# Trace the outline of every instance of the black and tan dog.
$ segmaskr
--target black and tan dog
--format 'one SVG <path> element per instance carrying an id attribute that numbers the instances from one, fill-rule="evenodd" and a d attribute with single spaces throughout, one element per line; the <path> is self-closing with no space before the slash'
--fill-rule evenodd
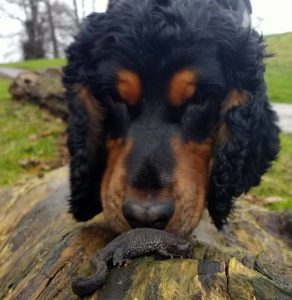
<path id="1" fill-rule="evenodd" d="M 71 157 L 71 197 L 70 202 L 71 212 L 78 221 L 86 221 L 103 210 L 106 218 L 115 231 L 122 232 L 135 227 L 164 228 L 180 235 L 186 235 L 199 222 L 203 209 L 207 207 L 215 225 L 220 228 L 225 224 L 235 198 L 259 183 L 262 175 L 268 168 L 278 153 L 279 143 L 275 116 L 267 99 L 264 78 L 264 65 L 265 49 L 261 36 L 249 26 L 249 7 L 239 0 L 237 8 L 227 0 L 118 0 L 111 2 L 107 13 L 93 13 L 85 20 L 80 32 L 68 50 L 68 64 L 64 71 L 64 78 L 70 109 L 69 140 L 68 144 Z"/>

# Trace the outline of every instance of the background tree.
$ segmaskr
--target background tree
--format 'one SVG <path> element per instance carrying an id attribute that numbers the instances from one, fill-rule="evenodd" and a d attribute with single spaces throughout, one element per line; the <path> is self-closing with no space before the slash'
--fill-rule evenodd
<path id="1" fill-rule="evenodd" d="M 53 16 L 52 8 L 50 0 L 45 0 L 45 2 L 47 10 L 47 15 L 48 23 L 50 31 L 50 35 L 52 43 L 53 49 L 53 54 L 55 58 L 59 57 L 59 49 L 58 42 L 56 36 L 56 29 Z"/>
<path id="2" fill-rule="evenodd" d="M 77 24 L 74 8 L 69 6 L 68 4 L 62 1 L 55 1 L 51 3 L 52 22 L 52 26 L 55 33 L 56 42 L 58 47 L 58 56 L 64 56 L 64 51 L 72 40 L 74 36 L 78 30 L 80 24 L 79 19 Z M 46 36 L 45 44 L 47 49 L 48 56 L 52 56 L 54 54 L 54 50 L 50 31 L 53 29 L 48 28 Z M 48 25 L 49 23 L 47 20 L 46 24 Z"/>
<path id="3" fill-rule="evenodd" d="M 7 16 L 11 18 L 20 22 L 23 28 L 25 38 L 21 38 L 21 46 L 23 54 L 23 59 L 37 58 L 41 58 L 45 56 L 43 34 L 43 18 L 40 14 L 40 8 L 41 0 L 10 0 L 10 1 L 0 6 L 0 10 Z M 16 10 L 21 12 L 20 15 L 15 13 Z"/>
<path id="4" fill-rule="evenodd" d="M 78 9 L 77 2 L 76 0 L 73 0 L 73 4 L 74 12 L 75 22 L 77 26 L 77 28 L 80 24 L 78 13 Z"/>
<path id="5" fill-rule="evenodd" d="M 0 5 L 0 13 L 4 14 L 5 16 L 18 21 L 22 26 L 20 41 L 23 59 L 29 59 L 49 57 L 58 57 L 63 56 L 65 47 L 70 43 L 79 26 L 79 22 L 77 0 L 73 0 L 73 8 L 63 1 L 59 0 L 4 0 L 4 4 Z"/>
<path id="6" fill-rule="evenodd" d="M 97 1 L 93 0 L 87 2 L 84 0 L 0 0 L 0 18 L 5 17 L 13 20 L 21 26 L 14 32 L 7 34 L 3 31 L 0 35 L 0 39 L 4 39 L 9 40 L 11 45 L 20 44 L 20 51 L 9 51 L 7 46 L 7 53 L 5 56 L 17 57 L 21 53 L 22 59 L 28 59 L 58 57 L 64 57 L 64 50 L 72 40 L 72 38 L 76 33 L 85 14 L 95 10 Z"/>

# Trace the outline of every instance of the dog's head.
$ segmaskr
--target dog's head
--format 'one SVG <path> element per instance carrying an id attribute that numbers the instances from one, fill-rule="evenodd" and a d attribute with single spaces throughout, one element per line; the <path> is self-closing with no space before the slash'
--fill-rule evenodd
<path id="1" fill-rule="evenodd" d="M 88 17 L 75 41 L 68 50 L 68 65 L 65 69 L 64 80 L 72 113 L 69 131 L 69 147 L 73 162 L 76 155 L 89 156 L 80 163 L 71 164 L 71 175 L 86 167 L 90 172 L 78 181 L 90 181 L 89 175 L 99 174 L 87 189 L 100 198 L 105 217 L 116 231 L 120 232 L 132 227 L 149 227 L 164 228 L 182 235 L 188 233 L 198 222 L 206 205 L 215 224 L 220 229 L 225 222 L 232 207 L 233 199 L 256 185 L 278 152 L 278 129 L 275 125 L 275 117 L 267 101 L 263 76 L 264 68 L 263 62 L 264 50 L 261 37 L 253 30 L 237 25 L 235 18 L 214 1 L 197 1 L 185 0 L 177 1 L 127 0 L 119 3 L 105 14 L 93 14 Z M 78 188 L 71 179 L 72 197 Z M 75 137 L 78 131 L 81 138 Z M 81 142 L 83 136 L 87 142 Z M 81 199 L 77 205 L 82 206 Z"/>

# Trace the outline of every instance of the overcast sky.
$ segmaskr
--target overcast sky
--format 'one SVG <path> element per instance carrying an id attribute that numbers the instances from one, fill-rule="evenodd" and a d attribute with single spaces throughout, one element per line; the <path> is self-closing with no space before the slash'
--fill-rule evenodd
<path id="1" fill-rule="evenodd" d="M 265 34 L 278 33 L 292 31 L 292 0 L 251 0 L 252 6 L 253 6 L 254 24 L 258 29 Z M 104 11 L 106 7 L 107 0 L 97 0 L 96 10 L 100 11 Z"/>
<path id="2" fill-rule="evenodd" d="M 253 7 L 253 17 L 254 25 L 258 30 L 264 34 L 280 33 L 292 31 L 292 0 L 251 0 Z M 17 52 L 18 38 L 12 36 L 6 39 L 0 38 L 0 62 L 20 60 L 20 56 Z M 4 35 L 6 36 L 18 32 L 20 29 L 20 24 L 16 21 L 12 21 L 1 16 L 0 21 L 0 37 Z M 107 0 L 96 0 L 96 11 L 104 11 L 107 4 Z M 85 1 L 87 13 L 90 13 L 92 8 L 91 1 Z M 0 0 L 0 4 L 9 2 L 6 0 Z M 71 5 L 72 0 L 63 0 Z M 81 0 L 76 1 L 81 4 Z"/>

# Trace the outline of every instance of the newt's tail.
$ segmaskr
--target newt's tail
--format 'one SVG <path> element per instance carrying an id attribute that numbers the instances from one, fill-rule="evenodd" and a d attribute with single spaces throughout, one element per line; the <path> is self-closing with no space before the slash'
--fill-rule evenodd
<path id="1" fill-rule="evenodd" d="M 106 262 L 97 260 L 92 258 L 91 263 L 95 273 L 91 276 L 84 278 L 78 277 L 73 279 L 71 284 L 73 293 L 77 295 L 82 297 L 93 293 L 105 283 L 107 276 L 108 275 Z"/>

